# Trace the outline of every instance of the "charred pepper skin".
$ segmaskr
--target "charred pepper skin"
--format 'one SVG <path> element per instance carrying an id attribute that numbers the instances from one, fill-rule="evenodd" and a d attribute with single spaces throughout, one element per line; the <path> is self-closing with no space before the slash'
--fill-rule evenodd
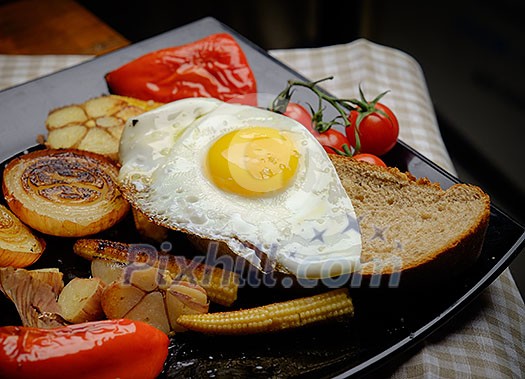
<path id="1" fill-rule="evenodd" d="M 255 77 L 241 48 L 232 36 L 226 33 L 218 33 L 184 45 L 163 49 L 148 53 L 106 74 L 105 79 L 110 91 L 114 94 L 165 103 L 188 97 L 212 97 L 225 101 L 229 101 L 251 105 L 256 105 L 256 97 L 257 87 Z"/>
<path id="2" fill-rule="evenodd" d="M 107 320 L 78 324 L 52 329 L 44 329 L 16 326 L 0 327 L 0 377 L 14 379 L 37 378 L 41 379 L 72 378 L 83 379 L 90 378 L 153 379 L 161 372 L 168 353 L 169 338 L 159 330 L 145 323 L 123 319 Z"/>

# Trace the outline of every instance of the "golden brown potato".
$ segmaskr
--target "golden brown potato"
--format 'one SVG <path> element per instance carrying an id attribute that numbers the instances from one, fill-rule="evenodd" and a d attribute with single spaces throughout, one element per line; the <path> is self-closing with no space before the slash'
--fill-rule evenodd
<path id="1" fill-rule="evenodd" d="M 192 283 L 179 281 L 180 282 L 175 282 L 166 290 L 165 301 L 168 314 L 172 330 L 176 332 L 186 331 L 186 329 L 178 324 L 177 320 L 181 315 L 198 314 L 207 313 L 208 305 L 206 293 L 200 287 L 190 284 Z"/>
<path id="2" fill-rule="evenodd" d="M 80 323 L 104 319 L 104 313 L 101 304 L 101 296 L 104 286 L 103 282 L 98 278 L 74 278 L 67 284 L 61 292 L 58 299 L 58 303 L 62 317 L 66 320 L 72 323 Z"/>
<path id="3" fill-rule="evenodd" d="M 171 276 L 185 281 L 197 283 L 205 289 L 210 300 L 222 305 L 229 306 L 236 300 L 239 284 L 239 275 L 235 272 L 224 269 L 220 267 L 192 262 L 183 256 L 177 256 L 160 252 L 150 245 L 130 244 L 100 239 L 78 239 L 73 246 L 74 253 L 88 260 L 102 259 L 118 263 L 129 264 L 146 262 L 157 267 L 165 267 Z"/>
<path id="4" fill-rule="evenodd" d="M 166 312 L 163 295 L 160 291 L 155 291 L 149 293 L 143 297 L 139 303 L 125 315 L 125 317 L 134 320 L 139 320 L 147 323 L 157 328 L 167 334 L 170 332 L 170 324 Z"/>
<path id="5" fill-rule="evenodd" d="M 91 274 L 92 276 L 100 279 L 106 286 L 119 279 L 120 279 L 124 271 L 126 265 L 121 263 L 107 260 L 103 259 L 94 259 L 91 263 Z"/>
<path id="6" fill-rule="evenodd" d="M 126 274 L 110 284 L 102 293 L 102 307 L 107 318 L 127 318 L 146 322 L 167 333 L 185 330 L 177 324 L 177 318 L 183 314 L 189 314 L 204 313 L 208 311 L 208 300 L 205 290 L 198 285 L 187 282 L 173 281 L 169 274 L 165 273 L 154 267 L 144 266 L 132 271 L 129 277 L 129 282 L 126 282 Z"/>
<path id="7" fill-rule="evenodd" d="M 102 300 L 101 302 L 103 310 L 107 317 L 111 319 L 122 318 L 126 316 L 142 299 L 147 293 L 134 286 L 125 284 L 121 282 L 116 281 L 105 288 L 102 295 Z"/>

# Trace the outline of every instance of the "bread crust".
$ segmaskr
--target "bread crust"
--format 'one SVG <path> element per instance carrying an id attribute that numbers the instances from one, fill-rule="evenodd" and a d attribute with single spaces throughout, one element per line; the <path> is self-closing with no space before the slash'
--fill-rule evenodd
<path id="1" fill-rule="evenodd" d="M 441 197 L 448 196 L 453 197 L 455 193 L 465 197 L 465 201 L 472 202 L 475 206 L 472 216 L 473 220 L 463 231 L 452 236 L 447 243 L 435 247 L 434 251 L 428 251 L 424 256 L 410 257 L 405 251 L 397 256 L 401 259 L 395 260 L 395 253 L 384 258 L 382 253 L 373 251 L 370 242 L 363 238 L 363 255 L 364 261 L 360 273 L 365 283 L 378 274 L 381 278 L 381 282 L 388 281 L 393 286 L 426 282 L 441 283 L 457 276 L 474 264 L 480 254 L 490 217 L 490 197 L 477 186 L 466 184 L 456 184 L 445 190 L 438 183 L 434 183 L 426 178 L 416 178 L 411 174 L 392 167 L 386 168 L 372 165 L 349 158 L 335 155 L 330 155 L 342 183 L 353 202 L 357 216 L 362 218 L 367 213 L 366 202 L 355 201 L 355 195 L 360 196 L 351 181 L 382 181 L 383 186 L 378 191 L 388 191 L 392 188 L 409 188 L 405 192 L 426 190 L 435 195 Z M 369 217 L 363 220 L 364 224 L 379 221 Z M 392 275 L 399 276 L 395 281 L 389 281 Z"/>
<path id="2" fill-rule="evenodd" d="M 346 157 L 329 154 L 344 187 L 353 203 L 358 218 L 362 218 L 361 223 L 362 229 L 379 217 L 376 215 L 369 217 L 368 203 L 359 200 L 360 194 L 355 189 L 355 183 L 366 183 L 377 182 L 381 184 L 372 195 L 378 197 L 389 195 L 401 197 L 399 190 L 422 192 L 427 192 L 434 196 L 456 198 L 461 195 L 476 205 L 475 217 L 461 233 L 454 234 L 448 241 L 417 257 L 409 257 L 405 251 L 397 260 L 395 253 L 386 255 L 373 249 L 363 232 L 362 268 L 359 273 L 361 281 L 352 279 L 352 282 L 359 282 L 362 288 L 372 281 L 377 282 L 378 275 L 382 286 L 385 282 L 390 286 L 409 286 L 424 284 L 439 284 L 450 280 L 459 275 L 474 264 L 480 254 L 490 217 L 490 197 L 478 187 L 467 184 L 456 184 L 445 190 L 438 183 L 432 182 L 427 178 L 417 178 L 408 172 L 403 172 L 393 167 L 380 167 Z M 135 207 L 136 194 L 133 187 L 120 183 L 122 193 Z M 206 251 L 208 241 L 196 236 L 190 236 L 190 239 L 200 251 Z M 456 199 L 460 204 L 461 199 Z"/>

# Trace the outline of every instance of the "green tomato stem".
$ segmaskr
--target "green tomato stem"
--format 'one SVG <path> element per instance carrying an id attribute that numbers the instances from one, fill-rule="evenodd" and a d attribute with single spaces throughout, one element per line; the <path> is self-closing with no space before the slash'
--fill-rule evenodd
<path id="1" fill-rule="evenodd" d="M 289 80 L 286 87 L 277 97 L 272 103 L 270 110 L 279 113 L 284 113 L 294 92 L 293 87 L 302 87 L 307 88 L 316 94 L 318 98 L 318 107 L 317 112 L 309 105 L 312 116 L 312 124 L 317 132 L 323 133 L 330 129 L 333 125 L 337 124 L 342 125 L 336 120 L 341 119 L 343 120 L 342 126 L 347 127 L 351 126 L 349 115 L 351 111 L 357 111 L 358 115 L 354 127 L 355 146 L 352 154 L 346 145 L 344 153 L 333 148 L 338 154 L 354 155 L 360 152 L 361 146 L 359 131 L 359 126 L 362 120 L 367 116 L 375 112 L 384 113 L 380 110 L 376 109 L 376 104 L 388 91 L 383 92 L 369 102 L 365 97 L 360 85 L 359 90 L 360 99 L 340 99 L 329 95 L 317 87 L 318 84 L 328 80 L 333 80 L 333 75 L 313 82 L 304 82 L 296 80 Z M 323 121 L 323 101 L 331 105 L 339 114 L 337 117 L 330 121 Z"/>

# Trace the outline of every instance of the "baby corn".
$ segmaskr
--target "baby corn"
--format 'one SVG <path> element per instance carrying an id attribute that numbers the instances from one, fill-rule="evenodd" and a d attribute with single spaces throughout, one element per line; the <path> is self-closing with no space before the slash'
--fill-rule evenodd
<path id="1" fill-rule="evenodd" d="M 179 280 L 184 280 L 197 283 L 205 289 L 210 300 L 218 304 L 229 306 L 236 300 L 239 282 L 239 278 L 237 274 L 217 267 L 213 267 L 203 264 L 197 264 L 183 257 L 158 252 L 152 247 L 149 249 L 143 248 L 139 245 L 134 245 L 104 240 L 94 239 L 80 239 L 75 242 L 73 249 L 76 254 L 90 261 L 97 258 L 123 263 L 146 263 L 166 269 L 171 275 Z"/>
<path id="2" fill-rule="evenodd" d="M 211 334 L 236 335 L 262 333 L 294 328 L 344 316 L 353 316 L 354 310 L 352 301 L 346 288 L 341 288 L 317 295 L 253 308 L 236 311 L 189 315 L 182 315 L 177 320 L 178 324 L 190 330 Z"/>

